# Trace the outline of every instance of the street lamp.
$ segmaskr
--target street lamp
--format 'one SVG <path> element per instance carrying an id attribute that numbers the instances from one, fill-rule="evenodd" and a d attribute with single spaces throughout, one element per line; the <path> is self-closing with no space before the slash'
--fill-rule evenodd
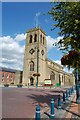
<path id="1" fill-rule="evenodd" d="M 39 77 L 41 75 L 38 73 L 39 74 L 35 73 L 32 75 L 35 77 Z M 38 78 L 36 81 L 36 89 L 38 86 Z"/>
<path id="2" fill-rule="evenodd" d="M 36 85 L 36 89 L 38 86 L 38 56 L 39 50 L 37 45 L 37 74 L 36 78 L 37 76 Z"/>
<path id="3" fill-rule="evenodd" d="M 39 57 L 39 52 L 38 45 L 37 43 L 37 47 L 34 48 L 37 49 L 37 57 L 36 55 L 37 59 L 37 62 L 36 60 L 37 64 L 36 63 L 37 67 L 36 73 L 33 74 L 33 76 L 36 76 L 36 89 L 38 86 L 38 77 L 41 75 L 37 72 L 40 72 L 38 70 L 39 64 L 38 66 L 39 62 L 39 59 L 38 61 Z"/>
<path id="4" fill-rule="evenodd" d="M 78 75 L 78 67 L 77 65 L 76 72 L 76 103 L 80 103 L 80 92 L 79 88 Z"/>

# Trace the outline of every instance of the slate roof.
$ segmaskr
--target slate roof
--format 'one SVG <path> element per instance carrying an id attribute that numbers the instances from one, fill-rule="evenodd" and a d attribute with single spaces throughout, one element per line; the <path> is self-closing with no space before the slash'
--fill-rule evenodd
<path id="1" fill-rule="evenodd" d="M 12 72 L 14 73 L 20 70 L 9 69 L 11 68 L 0 67 L 0 71 Z"/>

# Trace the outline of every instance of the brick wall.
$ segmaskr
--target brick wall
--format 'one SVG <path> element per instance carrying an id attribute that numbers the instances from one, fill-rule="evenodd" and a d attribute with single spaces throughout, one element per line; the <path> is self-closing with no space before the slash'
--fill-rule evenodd
<path id="1" fill-rule="evenodd" d="M 10 84 L 14 83 L 15 73 L 13 72 L 1 71 L 0 72 L 0 83 L 4 84 L 5 83 L 9 83 Z"/>

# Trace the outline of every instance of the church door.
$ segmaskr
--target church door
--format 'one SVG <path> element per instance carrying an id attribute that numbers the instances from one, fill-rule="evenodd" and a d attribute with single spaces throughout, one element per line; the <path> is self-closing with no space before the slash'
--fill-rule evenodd
<path id="1" fill-rule="evenodd" d="M 34 80 L 32 76 L 30 79 L 30 85 L 33 86 L 34 84 Z"/>

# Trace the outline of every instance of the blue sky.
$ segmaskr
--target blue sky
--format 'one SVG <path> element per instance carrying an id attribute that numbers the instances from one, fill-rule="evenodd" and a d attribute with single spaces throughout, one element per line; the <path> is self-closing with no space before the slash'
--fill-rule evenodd
<path id="1" fill-rule="evenodd" d="M 58 40 L 60 36 L 58 35 L 59 29 L 52 31 L 50 30 L 53 28 L 53 24 L 55 23 L 50 15 L 48 15 L 48 11 L 51 10 L 51 9 L 54 4 L 52 4 L 48 2 L 20 2 L 6 2 L 2 3 L 2 37 L 0 39 L 4 41 L 3 50 L 3 63 L 1 64 L 0 65 L 6 67 L 11 67 L 15 69 L 17 68 L 19 69 L 20 67 L 18 66 L 23 66 L 22 60 L 24 51 L 25 43 L 25 34 L 27 30 L 35 27 L 35 20 L 36 14 L 39 14 L 38 19 L 38 23 L 41 28 L 46 32 L 47 45 L 48 49 L 48 58 L 55 61 L 56 62 L 60 64 L 60 59 L 62 55 L 62 52 L 56 47 L 54 47 L 52 46 L 53 42 L 57 41 Z M 20 60 L 20 64 L 17 66 L 18 61 L 19 59 Z M 11 57 L 12 53 L 13 53 L 12 59 Z M 18 59 L 16 57 L 17 55 L 18 54 Z M 22 55 L 22 56 L 20 59 L 20 55 Z M 18 53 L 17 54 L 16 54 L 14 53 Z M 6 55 L 5 53 L 6 51 Z M 16 49 L 18 50 L 15 50 Z"/>

